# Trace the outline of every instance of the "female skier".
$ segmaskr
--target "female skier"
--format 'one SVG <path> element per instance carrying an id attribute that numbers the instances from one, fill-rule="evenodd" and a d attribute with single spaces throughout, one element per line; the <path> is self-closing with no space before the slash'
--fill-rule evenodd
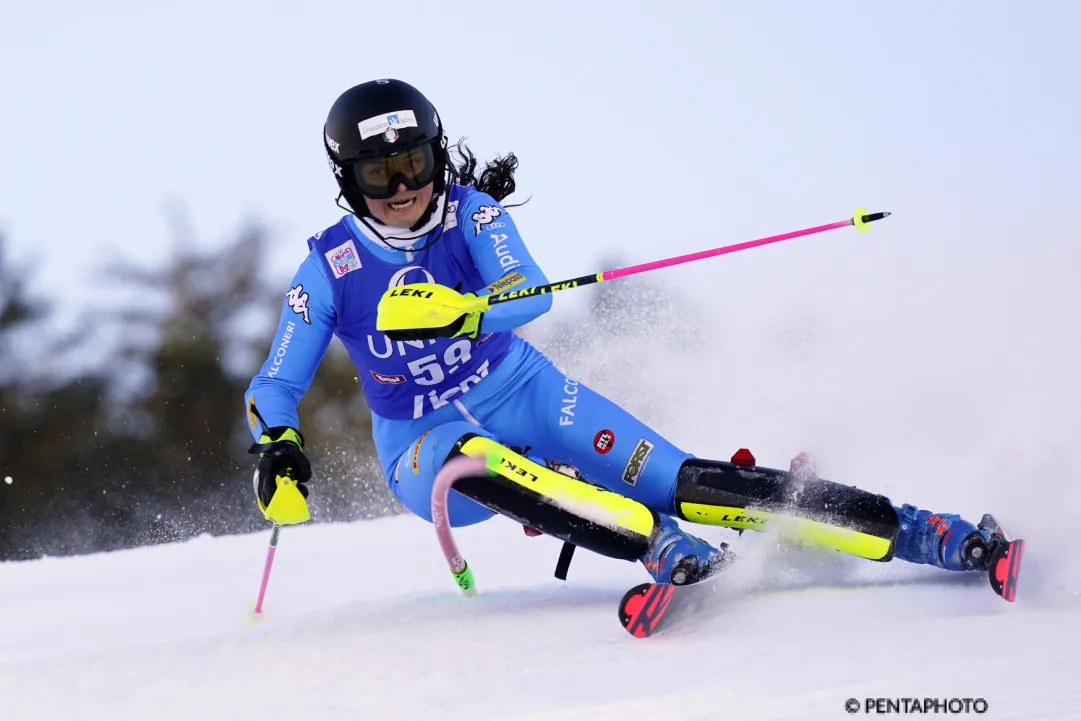
<path id="1" fill-rule="evenodd" d="M 476 296 L 544 285 L 549 279 L 535 263 L 501 200 L 514 191 L 515 156 L 496 160 L 475 178 L 475 160 L 466 149 L 461 168 L 451 163 L 439 113 L 420 91 L 403 81 L 383 79 L 364 83 L 345 91 L 332 105 L 324 127 L 325 152 L 348 213 L 337 223 L 308 239 L 309 251 L 287 290 L 272 351 L 244 396 L 247 414 L 260 458 L 254 478 L 257 499 L 264 512 L 276 490 L 276 476 L 288 471 L 306 497 L 312 469 L 304 453 L 297 408 L 333 335 L 340 338 L 357 367 L 372 418 L 375 446 L 390 489 L 410 511 L 429 522 L 433 477 L 464 437 L 480 435 L 512 448 L 531 447 L 530 457 L 567 462 L 587 480 L 646 505 L 661 519 L 640 561 L 656 581 L 695 583 L 721 564 L 726 552 L 684 532 L 676 522 L 681 502 L 707 503 L 732 497 L 737 479 L 718 462 L 695 459 L 617 405 L 556 368 L 541 352 L 512 332 L 551 309 L 550 293 L 492 306 L 486 313 L 466 313 L 448 326 L 391 336 L 377 330 L 377 306 L 388 289 L 428 282 Z M 938 515 L 859 491 L 852 505 L 865 523 L 882 522 L 882 507 L 896 534 L 891 557 L 957 571 L 985 569 L 1001 536 L 953 515 Z M 482 522 L 494 512 L 470 498 L 452 492 L 447 514 L 453 526 Z M 869 511 L 867 497 L 884 502 Z"/>

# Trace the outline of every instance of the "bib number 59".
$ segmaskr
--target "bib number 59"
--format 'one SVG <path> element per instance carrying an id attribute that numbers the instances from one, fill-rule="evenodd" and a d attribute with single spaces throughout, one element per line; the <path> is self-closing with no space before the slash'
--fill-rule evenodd
<path id="1" fill-rule="evenodd" d="M 414 381 L 419 385 L 426 386 L 433 386 L 442 383 L 448 374 L 452 374 L 458 370 L 461 365 L 469 361 L 471 357 L 470 348 L 470 341 L 462 339 L 445 348 L 441 364 L 438 354 L 431 354 L 409 362 L 407 366 L 413 376 Z M 444 366 L 449 367 L 444 372 Z"/>

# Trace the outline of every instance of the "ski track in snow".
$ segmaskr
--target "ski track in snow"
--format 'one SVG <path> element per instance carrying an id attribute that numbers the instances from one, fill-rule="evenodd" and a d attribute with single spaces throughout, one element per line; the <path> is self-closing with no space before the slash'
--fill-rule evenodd
<path id="1" fill-rule="evenodd" d="M 516 524 L 501 518 L 458 531 L 459 543 L 476 574 L 480 595 L 462 598 L 444 564 L 430 525 L 411 517 L 283 529 L 263 620 L 250 620 L 269 533 L 217 538 L 82 557 L 0 564 L 5 613 L 0 616 L 0 704 L 4 721 L 154 719 L 455 719 L 525 721 L 659 717 L 670 719 L 842 719 L 848 697 L 986 698 L 988 719 L 1072 719 L 1081 717 L 1081 690 L 1073 683 L 1081 666 L 1081 583 L 1041 582 L 1041 578 L 1077 578 L 1043 573 L 1038 549 L 1027 556 L 1018 601 L 1010 605 L 993 594 L 984 578 L 968 578 L 899 562 L 879 564 L 827 553 L 779 547 L 771 537 L 705 528 L 711 540 L 728 540 L 741 557 L 711 612 L 696 625 L 648 640 L 632 639 L 618 624 L 615 607 L 624 590 L 646 577 L 640 566 L 579 551 L 565 583 L 551 577 L 560 543 L 550 538 L 526 538 Z"/>

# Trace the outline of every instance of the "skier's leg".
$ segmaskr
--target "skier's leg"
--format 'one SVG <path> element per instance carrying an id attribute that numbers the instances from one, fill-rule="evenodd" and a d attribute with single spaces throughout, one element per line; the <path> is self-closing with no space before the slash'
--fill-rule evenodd
<path id="1" fill-rule="evenodd" d="M 525 417 L 517 404 L 492 418 L 493 422 L 502 421 L 504 413 L 513 414 L 509 422 L 518 427 L 536 417 L 525 436 L 534 439 L 533 452 L 548 459 L 557 459 L 578 468 L 588 480 L 639 501 L 661 514 L 661 529 L 675 536 L 682 533 L 668 515 L 693 522 L 761 530 L 768 524 L 788 523 L 787 533 L 861 557 L 885 561 L 893 557 L 952 570 L 982 569 L 990 557 L 996 537 L 959 517 L 916 511 L 912 506 L 895 506 L 887 497 L 854 487 L 785 471 L 695 458 L 677 447 L 622 408 L 573 378 L 565 377 L 553 366 L 537 374 L 525 387 L 520 402 L 540 412 Z"/>
<path id="2" fill-rule="evenodd" d="M 451 526 L 464 526 L 487 520 L 497 513 L 553 536 L 615 558 L 635 559 L 644 552 L 656 524 L 653 514 L 644 507 L 618 495 L 607 493 L 569 479 L 543 466 L 528 468 L 530 461 L 501 444 L 488 430 L 464 421 L 450 421 L 427 430 L 402 452 L 388 472 L 391 490 L 415 515 L 431 522 L 431 499 L 436 476 L 449 459 L 463 453 L 487 458 L 490 453 L 500 454 L 514 472 L 504 469 L 474 477 L 458 478 L 448 498 L 448 518 Z M 579 512 L 564 502 L 578 490 L 587 491 L 582 507 L 594 505 L 599 514 L 623 519 L 618 530 L 593 520 L 593 514 Z"/>
<path id="3" fill-rule="evenodd" d="M 692 582 L 716 569 L 726 557 L 727 547 L 717 548 L 683 531 L 673 516 L 673 480 L 681 465 L 690 456 L 626 411 L 573 378 L 566 378 L 555 366 L 548 366 L 530 379 L 515 398 L 485 419 L 485 425 L 502 437 L 531 445 L 527 455 L 558 470 L 566 464 L 579 471 L 586 480 L 616 493 L 638 501 L 658 513 L 659 521 L 648 550 L 638 558 L 655 579 L 680 583 Z"/>
<path id="4" fill-rule="evenodd" d="M 436 475 L 459 440 L 464 434 L 489 435 L 486 431 L 464 421 L 453 421 L 436 426 L 421 435 L 396 459 L 388 478 L 391 491 L 411 512 L 431 523 L 432 491 Z M 489 519 L 495 513 L 473 500 L 453 491 L 448 498 L 448 519 L 451 526 L 467 526 Z"/>
<path id="5" fill-rule="evenodd" d="M 1002 541 L 1002 535 L 996 535 L 992 529 L 973 524 L 956 514 L 941 514 L 919 509 L 911 504 L 906 504 L 896 509 L 900 519 L 900 529 L 895 544 L 894 557 L 911 562 L 931 565 L 949 570 L 962 571 L 987 569 L 993 555 L 996 544 Z"/>

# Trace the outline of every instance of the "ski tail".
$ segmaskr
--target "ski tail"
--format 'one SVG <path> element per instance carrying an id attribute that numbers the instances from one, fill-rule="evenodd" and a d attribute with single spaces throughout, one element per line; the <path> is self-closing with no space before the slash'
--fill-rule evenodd
<path id="1" fill-rule="evenodd" d="M 670 584 L 658 583 L 642 583 L 627 591 L 619 605 L 619 616 L 621 624 L 635 638 L 647 638 L 663 628 L 677 587 Z"/>
<path id="2" fill-rule="evenodd" d="M 626 631 L 636 638 L 645 638 L 656 635 L 662 631 L 679 626 L 681 622 L 692 618 L 708 607 L 724 578 L 719 568 L 694 583 L 679 585 L 667 583 L 644 582 L 625 592 L 618 608 L 619 621 Z"/>
<path id="3" fill-rule="evenodd" d="M 1019 574 L 1025 545 L 1023 538 L 1005 543 L 1000 544 L 993 556 L 990 564 L 989 573 L 990 584 L 995 593 L 1007 601 L 1011 602 L 1015 601 Z"/>

